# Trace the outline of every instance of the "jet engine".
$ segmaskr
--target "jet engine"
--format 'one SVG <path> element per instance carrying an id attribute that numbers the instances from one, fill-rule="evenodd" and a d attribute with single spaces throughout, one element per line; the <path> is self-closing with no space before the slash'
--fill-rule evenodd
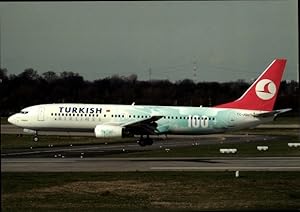
<path id="1" fill-rule="evenodd" d="M 97 125 L 94 130 L 96 138 L 102 138 L 119 137 L 123 137 L 123 127 L 118 126 L 104 125 Z"/>
<path id="2" fill-rule="evenodd" d="M 37 131 L 29 129 L 25 129 L 27 128 L 23 129 L 23 132 L 29 134 L 33 134 L 31 135 L 37 134 Z"/>

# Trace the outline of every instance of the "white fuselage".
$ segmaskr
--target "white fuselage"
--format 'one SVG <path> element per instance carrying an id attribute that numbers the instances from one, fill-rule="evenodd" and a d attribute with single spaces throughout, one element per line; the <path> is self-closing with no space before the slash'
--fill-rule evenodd
<path id="1" fill-rule="evenodd" d="M 7 120 L 11 123 L 22 128 L 37 131 L 94 131 L 97 125 L 128 127 L 135 123 L 139 123 L 143 124 L 143 121 L 156 116 L 162 116 L 156 122 L 157 134 L 202 134 L 219 133 L 231 130 L 235 130 L 252 127 L 272 120 L 274 117 L 264 118 L 258 118 L 254 116 L 265 111 L 259 111 L 236 109 L 210 108 L 204 107 L 188 107 L 166 106 L 153 106 L 131 105 L 112 105 L 90 104 L 65 104 L 50 104 L 38 105 L 25 108 L 19 113 L 13 115 Z"/>

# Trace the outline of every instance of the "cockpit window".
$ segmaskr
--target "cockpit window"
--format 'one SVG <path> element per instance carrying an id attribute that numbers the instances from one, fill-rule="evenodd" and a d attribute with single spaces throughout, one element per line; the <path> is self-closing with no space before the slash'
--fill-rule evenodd
<path id="1" fill-rule="evenodd" d="M 23 114 L 27 114 L 29 112 L 27 111 L 22 111 L 19 113 Z"/>

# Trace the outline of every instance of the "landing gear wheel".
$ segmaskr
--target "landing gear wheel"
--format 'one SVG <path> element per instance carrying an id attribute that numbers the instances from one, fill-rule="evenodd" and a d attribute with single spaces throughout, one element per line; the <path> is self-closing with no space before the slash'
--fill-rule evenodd
<path id="1" fill-rule="evenodd" d="M 38 136 L 34 136 L 33 139 L 34 142 L 38 142 L 39 140 Z"/>
<path id="2" fill-rule="evenodd" d="M 139 145 L 143 147 L 147 145 L 152 145 L 153 143 L 153 139 L 149 138 L 149 136 L 146 137 L 148 138 L 143 138 L 141 135 L 141 137 L 137 142 Z"/>
<path id="3" fill-rule="evenodd" d="M 138 144 L 143 147 L 147 145 L 146 141 L 144 140 L 146 139 L 141 139 L 137 141 Z"/>
<path id="4" fill-rule="evenodd" d="M 149 138 L 147 139 L 146 140 L 146 144 L 148 145 L 152 145 L 153 144 L 153 140 Z"/>

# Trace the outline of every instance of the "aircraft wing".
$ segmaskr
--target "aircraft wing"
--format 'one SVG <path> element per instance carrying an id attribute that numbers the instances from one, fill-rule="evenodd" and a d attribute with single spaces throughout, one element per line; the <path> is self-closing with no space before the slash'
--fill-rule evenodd
<path id="1" fill-rule="evenodd" d="M 254 115 L 254 117 L 258 117 L 259 119 L 259 117 L 263 118 L 268 117 L 273 117 L 273 116 L 275 117 L 280 114 L 283 113 L 293 110 L 290 108 L 286 108 L 288 109 L 281 109 L 268 112 L 258 114 Z"/>
<path id="2" fill-rule="evenodd" d="M 126 128 L 127 129 L 131 132 L 135 134 L 149 134 L 154 135 L 152 134 L 157 134 L 161 133 L 161 132 L 157 130 L 157 125 L 156 121 L 162 118 L 164 116 L 158 115 L 154 115 L 156 116 L 152 116 L 149 118 L 145 119 L 131 122 L 123 123 L 121 126 Z"/>

